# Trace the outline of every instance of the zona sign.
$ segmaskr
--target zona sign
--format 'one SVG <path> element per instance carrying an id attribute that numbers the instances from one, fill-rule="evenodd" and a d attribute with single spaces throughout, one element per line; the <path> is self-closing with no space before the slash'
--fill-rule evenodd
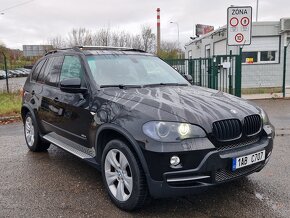
<path id="1" fill-rule="evenodd" d="M 230 46 L 240 46 L 249 45 L 251 44 L 252 28 L 252 7 L 248 6 L 242 7 L 238 7 L 232 6 L 234 7 L 229 7 L 227 10 L 227 44 Z"/>

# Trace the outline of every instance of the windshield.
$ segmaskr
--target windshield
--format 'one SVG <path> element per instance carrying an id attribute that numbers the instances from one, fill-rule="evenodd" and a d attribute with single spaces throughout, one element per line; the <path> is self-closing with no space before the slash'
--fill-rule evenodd
<path id="1" fill-rule="evenodd" d="M 87 56 L 87 61 L 93 75 L 93 77 L 96 83 L 102 86 L 107 86 L 128 85 L 138 85 L 163 84 L 188 85 L 189 83 L 176 71 L 170 66 L 158 58 L 153 56 L 137 55 L 120 55 L 113 54 L 109 55 L 97 55 Z"/>

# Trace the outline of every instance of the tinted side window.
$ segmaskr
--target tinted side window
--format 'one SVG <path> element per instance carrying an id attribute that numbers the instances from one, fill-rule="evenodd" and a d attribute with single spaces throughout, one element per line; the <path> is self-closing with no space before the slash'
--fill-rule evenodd
<path id="1" fill-rule="evenodd" d="M 39 73 L 41 70 L 45 62 L 45 58 L 44 60 L 40 61 L 37 65 L 32 73 L 31 79 L 32 81 L 36 81 L 37 77 L 38 77 Z"/>
<path id="2" fill-rule="evenodd" d="M 51 58 L 49 58 L 46 62 L 44 66 L 42 68 L 37 78 L 37 82 L 42 83 L 44 83 L 45 79 L 46 78 L 48 73 L 48 68 L 49 70 L 51 63 L 52 65 L 53 59 Z"/>
<path id="3" fill-rule="evenodd" d="M 63 57 L 61 56 L 57 57 L 50 58 L 51 63 L 46 70 L 48 71 L 45 81 L 45 84 L 47 84 L 51 86 L 58 86 L 59 78 L 62 65 L 63 61 Z"/>
<path id="4" fill-rule="evenodd" d="M 60 80 L 61 81 L 65 79 L 72 78 L 78 78 L 82 79 L 83 73 L 83 69 L 81 65 L 80 59 L 76 56 L 65 56 L 64 61 L 62 67 L 61 73 Z"/>

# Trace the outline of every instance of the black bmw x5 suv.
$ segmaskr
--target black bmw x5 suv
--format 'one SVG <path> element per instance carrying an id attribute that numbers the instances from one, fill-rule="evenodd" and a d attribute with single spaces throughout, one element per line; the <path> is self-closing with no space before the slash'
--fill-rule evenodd
<path id="1" fill-rule="evenodd" d="M 184 77 L 156 56 L 135 49 L 104 47 L 75 47 L 75 48 L 52 51 L 48 53 L 36 63 L 24 86 L 23 95 L 22 115 L 26 142 L 29 149 L 33 151 L 45 151 L 53 144 L 75 155 L 94 166 L 102 172 L 103 181 L 111 199 L 119 207 L 125 210 L 131 210 L 141 207 L 150 196 L 157 198 L 191 194 L 199 192 L 211 186 L 239 178 L 261 170 L 266 164 L 272 152 L 275 131 L 266 114 L 262 109 L 247 101 L 219 91 L 191 85 Z"/>

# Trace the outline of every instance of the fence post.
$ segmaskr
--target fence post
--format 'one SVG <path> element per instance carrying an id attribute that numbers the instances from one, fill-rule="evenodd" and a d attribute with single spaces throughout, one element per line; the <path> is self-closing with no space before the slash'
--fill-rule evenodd
<path id="1" fill-rule="evenodd" d="M 211 88 L 218 90 L 218 71 L 217 56 L 213 56 L 212 58 L 213 58 L 212 63 L 212 67 L 213 83 L 213 87 Z"/>
<path id="2" fill-rule="evenodd" d="M 282 86 L 283 92 L 283 98 L 287 97 L 286 96 L 286 67 L 287 49 L 290 43 L 290 40 L 287 45 L 284 46 L 284 53 L 283 68 L 283 88 Z"/>
<path id="3" fill-rule="evenodd" d="M 211 64 L 211 59 L 209 58 L 205 60 L 207 64 L 207 68 L 208 78 L 208 88 L 212 88 L 212 79 Z"/>
<path id="4" fill-rule="evenodd" d="M 4 69 L 6 73 L 6 85 L 7 91 L 9 94 L 9 90 L 8 77 L 7 62 L 5 53 L 3 51 L 0 53 L 2 53 L 4 60 Z"/>
<path id="5" fill-rule="evenodd" d="M 236 61 L 235 78 L 235 94 L 237 97 L 241 97 L 241 84 L 242 68 L 242 48 L 241 46 L 239 50 L 239 54 L 240 55 L 236 56 Z"/>
<path id="6" fill-rule="evenodd" d="M 286 60 L 287 52 L 287 48 L 288 47 L 284 46 L 284 53 L 283 68 L 283 88 L 282 86 L 283 92 L 283 98 L 285 98 L 286 94 Z"/>
<path id="7" fill-rule="evenodd" d="M 201 67 L 202 63 L 201 58 L 199 58 L 199 86 L 202 86 L 202 65 Z"/>
<path id="8" fill-rule="evenodd" d="M 229 69 L 229 94 L 233 94 L 233 81 L 232 72 L 232 68 L 231 66 Z M 230 59 L 230 65 L 232 66 L 232 50 L 230 50 L 230 56 L 229 61 Z"/>

